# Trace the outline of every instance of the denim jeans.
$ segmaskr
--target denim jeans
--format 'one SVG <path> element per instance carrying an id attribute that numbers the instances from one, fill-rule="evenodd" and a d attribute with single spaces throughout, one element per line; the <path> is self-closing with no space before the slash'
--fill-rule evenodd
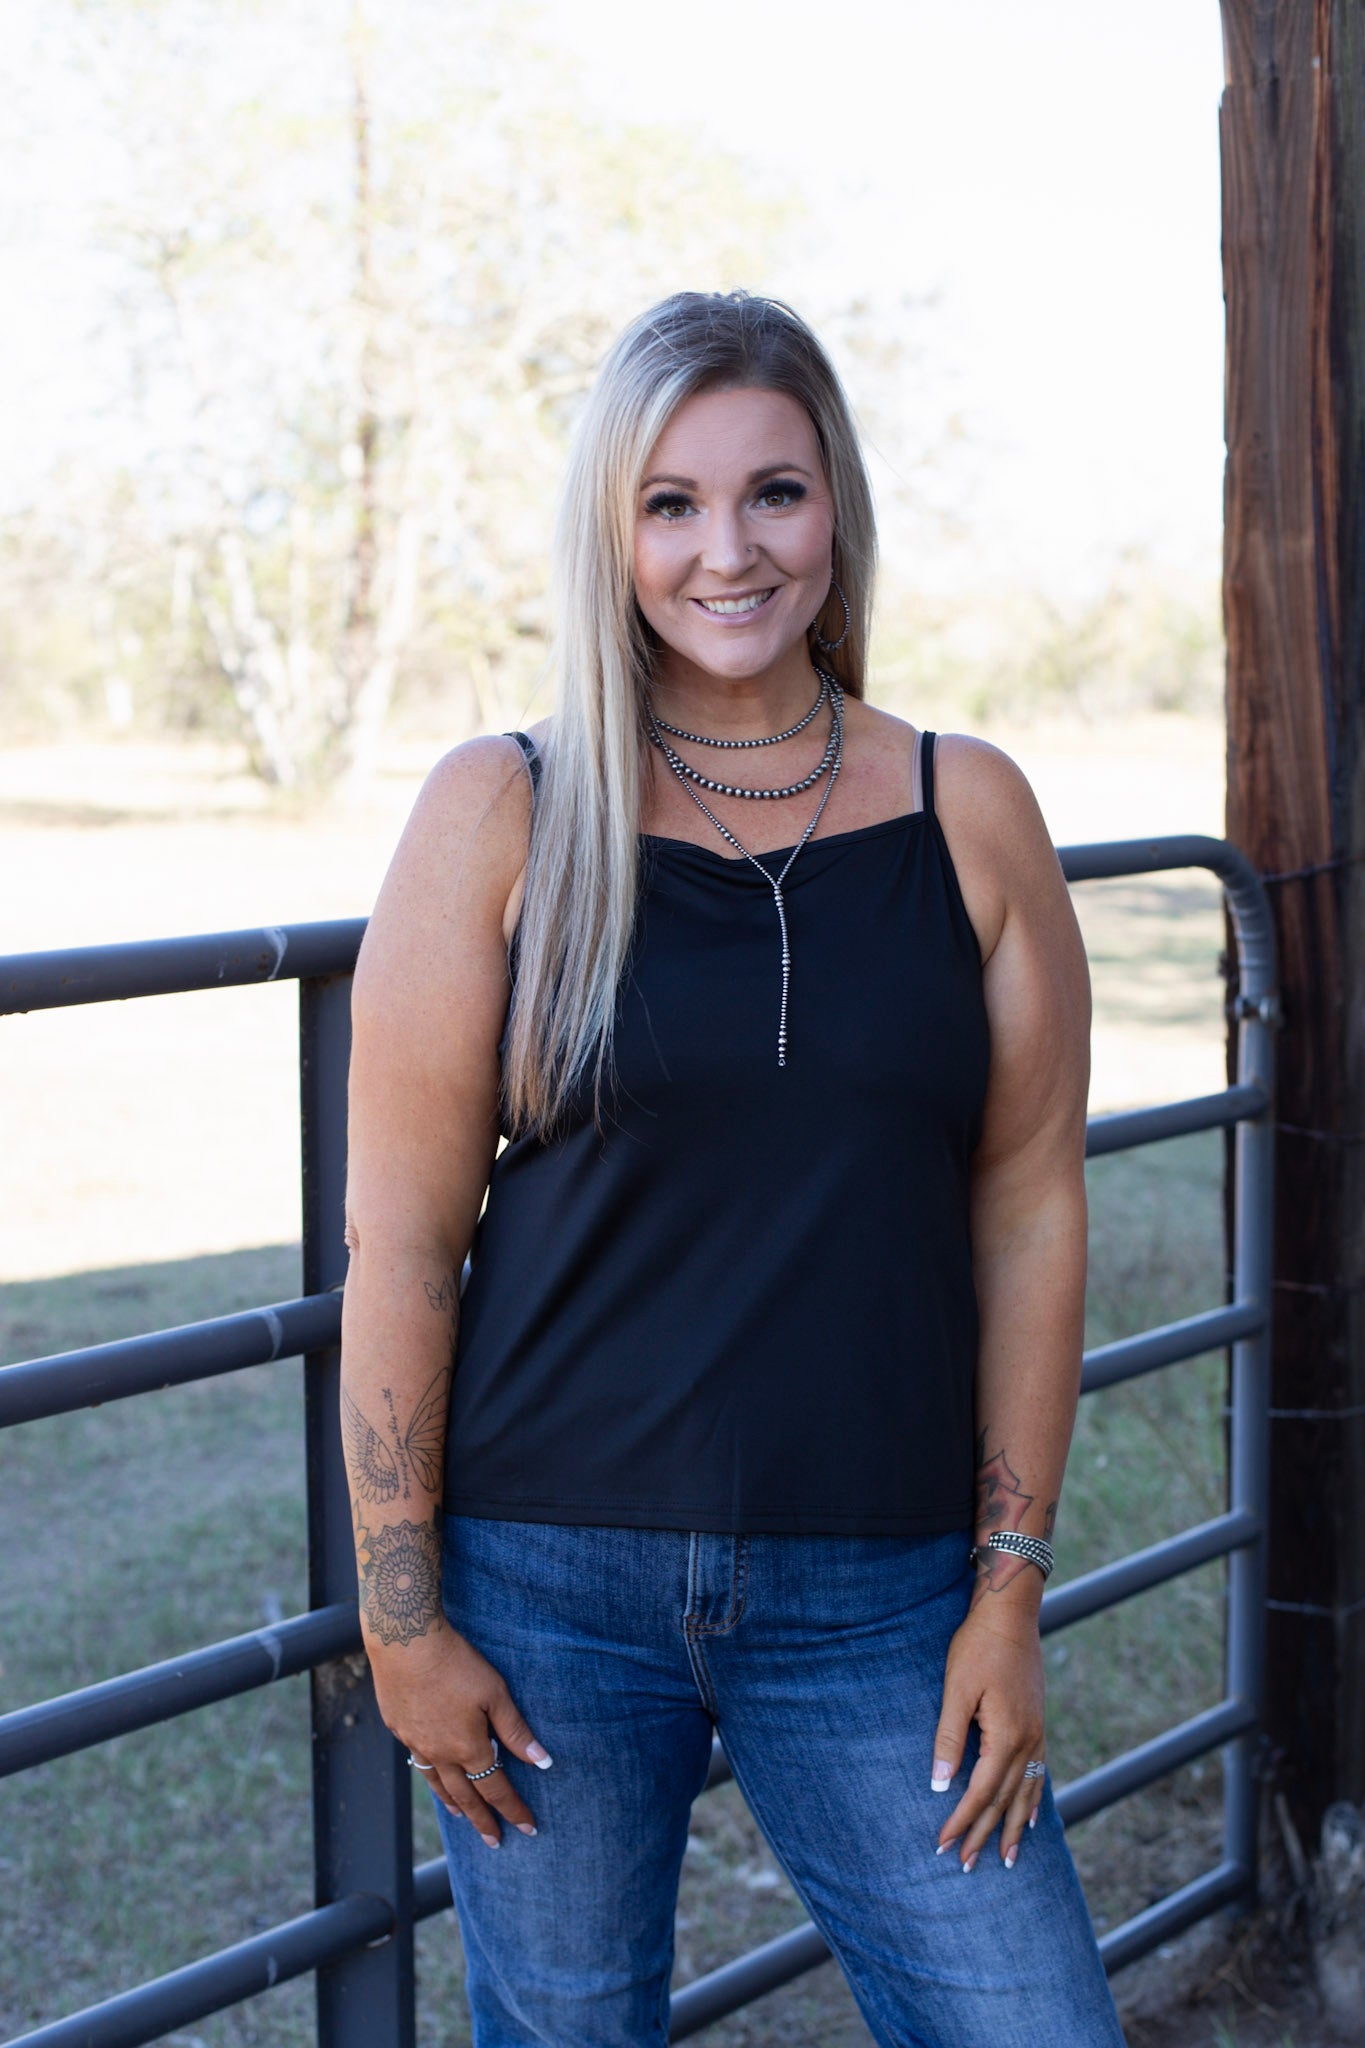
<path id="1" fill-rule="evenodd" d="M 466 1953 L 474 2048 L 661 2048 L 666 2040 L 675 1901 L 691 1806 L 706 1777 L 713 1730 L 719 1732 L 742 1792 L 777 1857 L 844 1970 L 872 2036 L 890 2048 L 1122 2048 L 1122 2036 L 1050 1787 L 1013 1870 L 1003 1868 L 995 1835 L 965 1878 L 956 1854 L 935 1855 L 937 1835 L 976 1760 L 976 1730 L 949 1798 L 930 1792 L 931 1756 L 948 1642 L 968 1609 L 968 1533 L 917 1538 L 691 1534 L 648 1529 L 551 1525 L 448 1516 L 445 1528 L 444 1602 L 451 1622 L 499 1669 L 554 1767 L 544 1773 L 508 1757 L 506 1770 L 537 1818 L 534 1840 L 505 1827 L 500 1851 L 486 1849 L 469 1823 L 438 1808 Z"/>

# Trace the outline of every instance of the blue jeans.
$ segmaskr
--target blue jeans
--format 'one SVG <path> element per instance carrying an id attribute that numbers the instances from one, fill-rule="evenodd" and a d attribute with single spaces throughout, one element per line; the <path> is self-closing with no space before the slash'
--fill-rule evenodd
<path id="1" fill-rule="evenodd" d="M 971 1585 L 967 1533 L 922 1538 L 742 1536 L 537 1524 L 448 1516 L 445 1528 L 444 1605 L 451 1621 L 500 1671 L 554 1767 L 543 1773 L 510 1757 L 506 1769 L 538 1821 L 534 1840 L 504 1827 L 502 1849 L 489 1852 L 468 1822 L 438 1808 L 464 1941 L 475 2048 L 661 2048 L 666 2041 L 675 1901 L 691 1806 L 707 1775 L 713 1729 L 719 1732 L 745 1800 L 847 1977 L 873 2038 L 891 2048 L 1123 2048 L 1123 2039 L 1050 1787 L 1013 1870 L 1004 1869 L 994 1836 L 965 1880 L 956 1854 L 935 1855 L 937 1834 L 976 1759 L 976 1730 L 949 1799 L 930 1791 L 931 1752 L 948 1644 L 967 1609 Z"/>

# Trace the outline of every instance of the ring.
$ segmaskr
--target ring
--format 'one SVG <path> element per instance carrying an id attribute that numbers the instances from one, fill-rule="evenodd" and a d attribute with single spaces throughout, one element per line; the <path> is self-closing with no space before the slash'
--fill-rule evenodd
<path id="1" fill-rule="evenodd" d="M 1043 1777 L 1046 1772 L 1046 1765 L 1044 1760 L 1032 1760 L 1027 1763 L 1023 1774 L 1025 1781 L 1037 1779 Z"/>
<path id="2" fill-rule="evenodd" d="M 437 1767 L 433 1764 L 424 1764 L 419 1762 L 413 1754 L 409 1753 L 407 1761 L 411 1767 L 423 1773 L 430 1773 L 435 1771 Z"/>
<path id="3" fill-rule="evenodd" d="M 493 1739 L 494 1762 L 484 1770 L 475 1773 L 465 1772 L 467 1781 L 473 1783 L 488 1777 L 501 1768 L 499 1757 L 499 1749 L 496 1739 Z"/>

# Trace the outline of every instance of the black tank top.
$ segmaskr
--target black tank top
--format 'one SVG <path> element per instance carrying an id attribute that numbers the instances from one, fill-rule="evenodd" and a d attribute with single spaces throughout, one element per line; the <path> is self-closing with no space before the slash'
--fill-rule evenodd
<path id="1" fill-rule="evenodd" d="M 787 1065 L 775 1058 L 781 950 L 771 889 L 745 859 L 682 841 L 645 836 L 637 936 L 616 1012 L 615 1077 L 599 1130 L 586 1087 L 560 1137 L 513 1139 L 496 1159 L 461 1309 L 447 1453 L 446 1509 L 491 1518 L 732 1532 L 915 1534 L 969 1527 L 974 1511 L 973 1396 L 978 1323 L 969 1244 L 969 1162 L 978 1137 L 990 1053 L 978 947 L 933 803 L 933 735 L 921 747 L 924 810 L 810 841 L 785 883 L 792 960 Z"/>

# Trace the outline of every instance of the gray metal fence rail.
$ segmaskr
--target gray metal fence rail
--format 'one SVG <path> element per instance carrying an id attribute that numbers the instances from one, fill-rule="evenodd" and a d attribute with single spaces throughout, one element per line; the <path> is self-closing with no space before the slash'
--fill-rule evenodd
<path id="1" fill-rule="evenodd" d="M 305 1370 L 310 1606 L 308 1613 L 0 1717 L 0 1777 L 306 1670 L 312 1674 L 315 1909 L 262 1934 L 12 2041 L 9 2048 L 135 2048 L 295 1976 L 317 1972 L 319 2048 L 410 2048 L 414 2038 L 413 1924 L 451 1904 L 444 1864 L 412 1865 L 411 1792 L 402 1752 L 379 1721 L 359 1639 L 349 1512 L 337 1424 L 349 978 L 364 924 L 362 919 L 0 958 L 0 1014 L 288 979 L 299 980 L 304 1209 L 303 1293 L 297 1300 L 0 1369 L 0 1427 L 301 1354 Z M 1106 1967 L 1119 1968 L 1221 1905 L 1253 1896 L 1257 1866 L 1253 1747 L 1261 1705 L 1268 1405 L 1274 958 L 1269 906 L 1252 868 L 1235 847 L 1209 837 L 1177 837 L 1061 849 L 1070 882 L 1203 867 L 1221 879 L 1237 944 L 1238 1081 L 1216 1095 L 1090 1120 L 1086 1152 L 1093 1157 L 1191 1132 L 1235 1125 L 1233 1270 L 1230 1302 L 1087 1353 L 1086 1393 L 1227 1346 L 1232 1356 L 1228 1502 L 1226 1512 L 1047 1593 L 1041 1627 L 1049 1634 L 1223 1555 L 1229 1559 L 1224 1695 L 1220 1702 L 1061 1788 L 1056 1800 L 1066 1822 L 1081 1820 L 1216 1747 L 1225 1750 L 1223 1850 L 1218 1864 L 1101 1939 Z M 677 1993 L 670 2033 L 678 2041 L 826 1959 L 827 1945 L 809 1922 Z M 717 1742 L 707 1789 L 730 1774 Z"/>

